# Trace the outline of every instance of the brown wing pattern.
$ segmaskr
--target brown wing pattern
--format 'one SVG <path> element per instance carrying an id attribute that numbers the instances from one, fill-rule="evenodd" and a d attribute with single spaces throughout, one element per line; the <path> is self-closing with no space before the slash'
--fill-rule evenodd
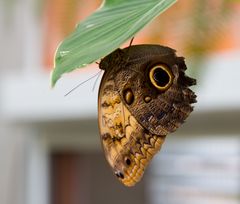
<path id="1" fill-rule="evenodd" d="M 189 77 L 185 74 L 186 66 L 183 57 L 177 57 L 174 50 L 170 48 L 158 45 L 137 45 L 122 49 L 118 49 L 101 60 L 99 67 L 105 71 L 101 84 L 99 92 L 98 111 L 99 109 L 99 126 L 102 144 L 107 159 L 115 174 L 121 182 L 130 187 L 140 180 L 147 165 L 152 158 L 159 150 L 167 134 L 175 131 L 185 120 L 193 110 L 192 103 L 196 103 L 196 95 L 189 87 L 196 84 L 196 80 Z"/>
<path id="2" fill-rule="evenodd" d="M 121 100 L 113 80 L 111 78 L 105 81 L 105 77 L 104 76 L 100 87 L 98 107 L 99 105 L 99 126 L 101 139 L 106 158 L 114 172 L 121 182 L 127 186 L 132 186 L 141 179 L 142 176 L 147 165 L 152 158 L 159 150 L 164 140 L 165 136 L 158 136 L 152 134 L 141 126 L 128 110 Z"/>
<path id="3" fill-rule="evenodd" d="M 131 89 L 135 99 L 131 105 L 126 104 L 126 106 L 139 123 L 153 134 L 160 135 L 166 135 L 176 130 L 185 120 L 193 110 L 192 103 L 196 103 L 196 95 L 188 87 L 196 84 L 196 80 L 185 75 L 186 66 L 183 57 L 177 57 L 174 50 L 172 49 L 160 46 L 151 46 L 137 45 L 129 48 L 125 48 L 122 52 L 125 52 L 129 57 L 128 63 L 119 71 L 115 73 L 114 79 L 121 98 L 124 102 L 124 94 L 123 90 L 127 89 Z M 149 68 L 150 68 L 157 64 L 163 64 L 167 66 L 172 73 L 173 77 L 173 83 L 166 91 L 160 92 L 153 86 L 149 80 Z M 147 102 L 143 99 L 150 96 L 151 100 Z M 147 50 L 151 55 L 147 54 Z"/>

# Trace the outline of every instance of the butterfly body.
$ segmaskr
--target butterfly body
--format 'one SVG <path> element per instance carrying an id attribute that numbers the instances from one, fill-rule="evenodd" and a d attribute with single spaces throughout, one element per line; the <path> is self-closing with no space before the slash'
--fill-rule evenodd
<path id="1" fill-rule="evenodd" d="M 131 186 L 140 180 L 148 163 L 160 148 L 167 134 L 176 130 L 184 121 L 193 109 L 191 103 L 195 102 L 196 95 L 187 87 L 195 84 L 195 80 L 185 75 L 186 66 L 182 57 L 177 57 L 174 50 L 170 48 L 157 45 L 136 45 L 123 49 L 119 49 L 104 58 L 100 63 L 100 69 L 106 70 L 100 85 L 98 106 L 99 114 L 99 126 L 101 139 L 106 158 L 113 170 L 115 174 L 124 185 Z"/>

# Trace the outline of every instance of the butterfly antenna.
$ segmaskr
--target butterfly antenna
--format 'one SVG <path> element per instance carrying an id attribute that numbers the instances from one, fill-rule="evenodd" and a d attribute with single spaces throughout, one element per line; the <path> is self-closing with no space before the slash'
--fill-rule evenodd
<path id="1" fill-rule="evenodd" d="M 94 75 L 88 79 L 82 82 L 76 86 L 64 95 L 66 97 L 67 96 L 79 87 L 88 81 L 92 79 L 98 75 L 101 71 L 98 72 Z"/>
<path id="2" fill-rule="evenodd" d="M 132 45 L 134 38 L 135 37 L 133 37 L 130 42 L 129 47 L 128 45 L 127 49 L 126 53 L 127 51 L 127 57 L 130 51 L 130 48 Z M 127 58 L 126 63 L 128 62 L 129 58 Z"/>
<path id="3" fill-rule="evenodd" d="M 130 48 L 133 42 L 134 38 L 133 36 L 130 42 L 129 46 Z"/>
<path id="4" fill-rule="evenodd" d="M 98 73 L 98 75 L 94 83 L 92 90 L 92 93 L 94 91 L 98 80 L 101 75 L 101 72 L 104 70 L 100 70 Z"/>

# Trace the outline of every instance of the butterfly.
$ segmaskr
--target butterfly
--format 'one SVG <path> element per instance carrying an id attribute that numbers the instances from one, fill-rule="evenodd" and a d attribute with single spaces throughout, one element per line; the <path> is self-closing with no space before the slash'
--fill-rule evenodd
<path id="1" fill-rule="evenodd" d="M 148 164 L 156 153 L 160 150 L 167 134 L 175 131 L 185 120 L 193 110 L 192 103 L 196 103 L 196 94 L 188 87 L 196 84 L 196 80 L 185 75 L 186 66 L 183 57 L 177 57 L 175 49 L 159 45 L 135 45 L 122 49 L 118 49 L 105 57 L 100 61 L 99 68 L 105 71 L 100 86 L 98 100 L 98 120 L 101 140 L 105 156 L 113 171 L 117 178 L 126 186 L 133 186 L 140 180 Z"/>

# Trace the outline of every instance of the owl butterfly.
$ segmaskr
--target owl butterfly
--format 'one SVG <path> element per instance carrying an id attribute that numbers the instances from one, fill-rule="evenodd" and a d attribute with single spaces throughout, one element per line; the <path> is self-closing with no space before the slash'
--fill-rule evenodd
<path id="1" fill-rule="evenodd" d="M 100 135 L 106 158 L 118 179 L 126 186 L 133 186 L 140 180 L 148 163 L 160 149 L 167 134 L 175 131 L 184 121 L 193 110 L 191 104 L 196 102 L 196 95 L 188 87 L 196 84 L 196 80 L 185 75 L 186 66 L 183 57 L 177 57 L 174 50 L 168 47 L 157 45 L 136 45 L 122 49 L 118 49 L 102 59 L 99 65 L 100 69 L 105 70 L 100 86 L 98 104 Z"/>

